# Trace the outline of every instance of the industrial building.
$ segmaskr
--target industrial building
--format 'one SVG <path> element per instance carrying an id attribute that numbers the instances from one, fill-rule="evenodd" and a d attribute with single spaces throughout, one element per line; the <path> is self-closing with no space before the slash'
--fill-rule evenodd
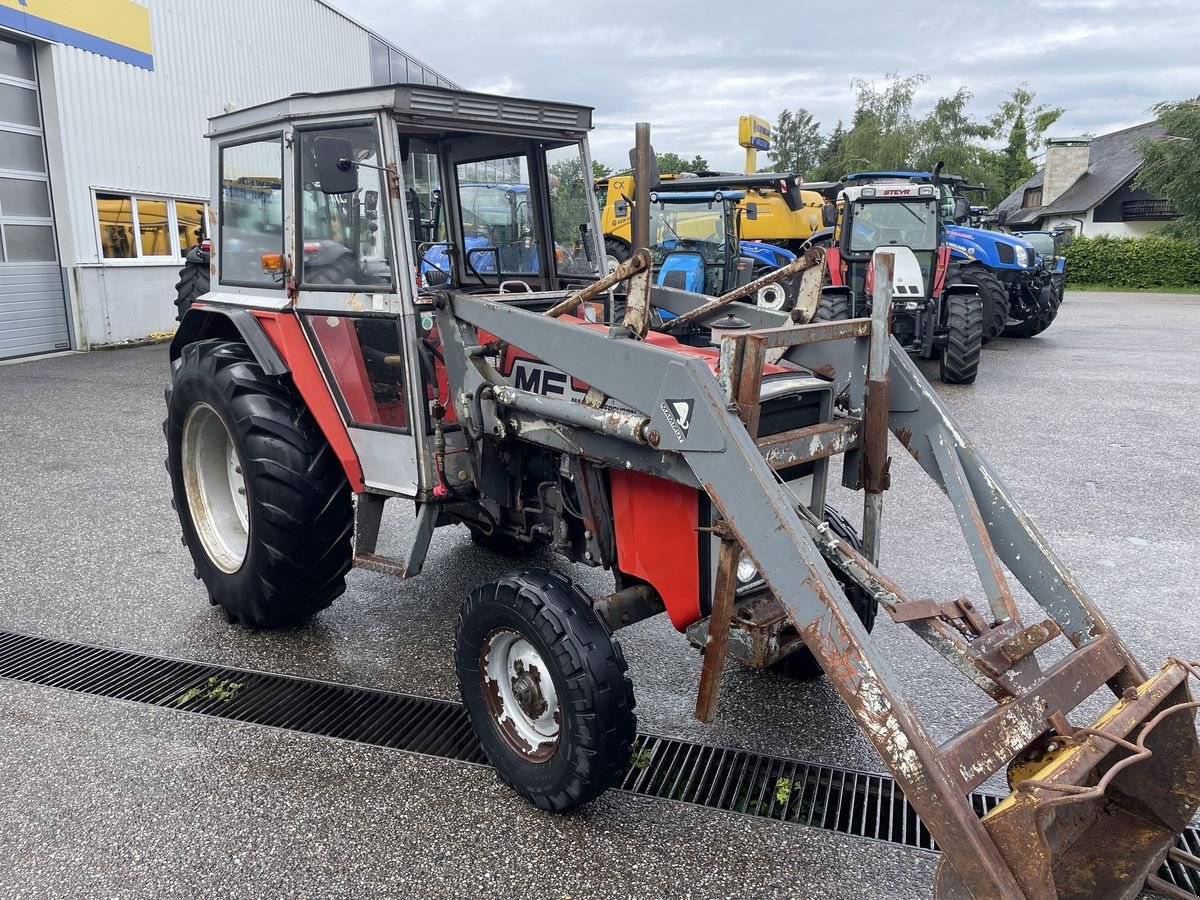
<path id="1" fill-rule="evenodd" d="M 0 359 L 71 349 L 83 350 L 142 337 L 174 327 L 174 285 L 182 254 L 193 244 L 210 193 L 208 149 L 204 136 L 209 116 L 296 93 L 408 81 L 456 86 L 442 75 L 321 0 L 205 0 L 90 0 L 82 4 L 49 0 L 0 0 Z"/>

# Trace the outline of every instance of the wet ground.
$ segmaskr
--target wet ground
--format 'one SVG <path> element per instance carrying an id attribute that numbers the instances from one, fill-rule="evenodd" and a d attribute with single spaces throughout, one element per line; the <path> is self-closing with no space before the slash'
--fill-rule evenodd
<path id="1" fill-rule="evenodd" d="M 926 897 L 935 857 L 800 828 L 614 794 L 569 817 L 532 811 L 482 769 L 0 681 L 0 896 L 213 897 L 634 897 L 673 896 Z M 180 543 L 163 464 L 162 397 L 167 349 L 156 346 L 0 365 L 0 628 L 436 696 L 457 697 L 451 655 L 455 612 L 469 590 L 512 564 L 474 546 L 461 528 L 438 532 L 423 576 L 407 582 L 356 570 L 345 595 L 306 627 L 270 634 L 233 630 L 209 604 Z M 1153 667 L 1170 654 L 1200 657 L 1200 606 L 1193 597 L 1200 571 L 1200 298 L 1174 295 L 1069 294 L 1058 321 L 1039 339 L 997 341 L 986 350 L 978 385 L 939 388 L 972 438 L 1140 658 Z M 728 668 L 717 722 L 703 727 L 691 718 L 700 659 L 666 621 L 651 620 L 621 632 L 644 730 L 881 772 L 881 764 L 828 686 Z M 947 504 L 896 445 L 892 491 L 886 496 L 883 566 L 917 597 L 980 593 Z M 983 709 L 975 692 L 903 628 L 881 619 L 878 643 L 937 738 L 948 738 Z M 407 511 L 394 504 L 382 551 L 398 551 L 408 535 Z M 584 572 L 583 584 L 597 593 L 611 589 L 607 578 Z"/>

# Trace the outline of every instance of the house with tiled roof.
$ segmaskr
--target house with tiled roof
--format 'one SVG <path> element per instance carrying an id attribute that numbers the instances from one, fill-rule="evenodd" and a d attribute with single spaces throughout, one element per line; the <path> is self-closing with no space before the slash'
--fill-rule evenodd
<path id="1" fill-rule="evenodd" d="M 1162 139 L 1166 136 L 1159 123 L 1151 122 L 1101 136 L 1050 139 L 1047 144 L 1044 166 L 996 207 L 995 212 L 1003 218 L 1005 227 L 1014 230 L 1039 230 L 1067 228 L 1086 236 L 1140 236 L 1156 230 L 1178 215 L 1171 201 L 1153 197 L 1132 184 L 1144 163 L 1139 148 L 1142 142 Z"/>

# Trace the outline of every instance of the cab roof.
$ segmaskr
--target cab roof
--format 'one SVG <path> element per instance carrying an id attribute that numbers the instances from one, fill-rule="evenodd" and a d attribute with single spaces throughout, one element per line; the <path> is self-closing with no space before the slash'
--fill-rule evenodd
<path id="1" fill-rule="evenodd" d="M 288 121 L 388 111 L 401 121 L 423 129 L 509 134 L 520 136 L 580 139 L 592 128 L 592 108 L 581 105 L 510 97 L 428 85 L 399 84 L 387 86 L 349 89 L 315 93 L 297 93 L 285 98 L 210 117 L 209 138 L 247 131 Z"/>

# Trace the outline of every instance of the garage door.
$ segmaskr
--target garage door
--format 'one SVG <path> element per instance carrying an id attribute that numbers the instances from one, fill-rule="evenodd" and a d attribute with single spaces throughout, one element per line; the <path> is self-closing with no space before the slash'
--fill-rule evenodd
<path id="1" fill-rule="evenodd" d="M 69 348 L 69 333 L 61 271 L 57 258 L 33 46 L 0 36 L 0 359 Z"/>

